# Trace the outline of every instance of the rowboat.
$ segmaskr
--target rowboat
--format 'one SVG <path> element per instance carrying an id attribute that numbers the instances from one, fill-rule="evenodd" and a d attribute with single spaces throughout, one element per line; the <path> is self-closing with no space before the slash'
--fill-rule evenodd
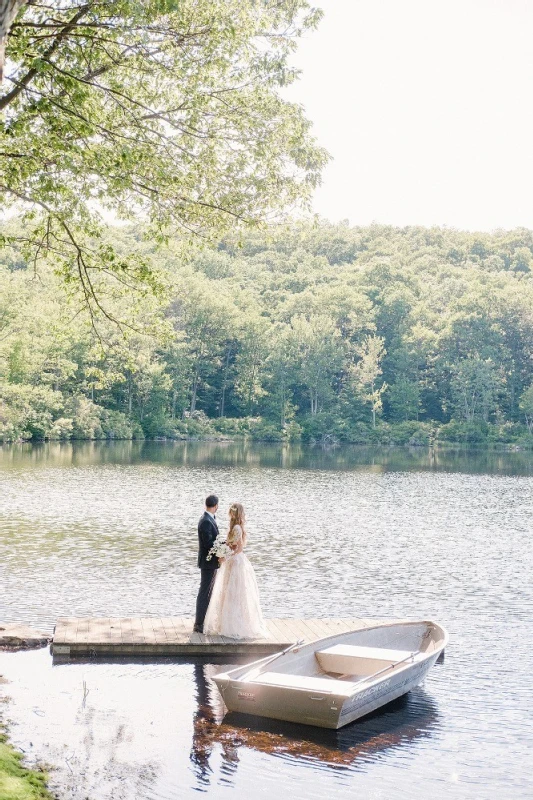
<path id="1" fill-rule="evenodd" d="M 397 623 L 383 623 L 358 630 L 329 636 L 306 644 L 300 642 L 279 653 L 213 676 L 225 704 L 230 711 L 335 729 L 345 726 L 403 695 L 421 683 L 446 646 L 449 636 L 444 628 L 432 621 L 410 621 Z"/>

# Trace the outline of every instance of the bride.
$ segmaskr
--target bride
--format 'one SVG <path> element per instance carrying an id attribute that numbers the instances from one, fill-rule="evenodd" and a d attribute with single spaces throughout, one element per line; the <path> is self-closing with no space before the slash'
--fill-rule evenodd
<path id="1" fill-rule="evenodd" d="M 257 583 L 253 567 L 244 552 L 247 536 L 244 526 L 245 518 L 243 506 L 239 503 L 233 503 L 229 510 L 229 531 L 225 541 L 232 551 L 222 562 L 217 574 L 204 624 L 204 634 L 217 634 L 233 638 L 267 638 L 268 634 L 261 611 Z"/>

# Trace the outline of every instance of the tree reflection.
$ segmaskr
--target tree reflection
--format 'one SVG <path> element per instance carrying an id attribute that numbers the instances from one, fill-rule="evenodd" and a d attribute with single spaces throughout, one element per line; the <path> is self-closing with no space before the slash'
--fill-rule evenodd
<path id="1" fill-rule="evenodd" d="M 212 762 L 214 753 L 220 751 L 222 762 L 220 770 L 225 783 L 231 783 L 239 762 L 239 748 L 245 747 L 265 754 L 300 759 L 312 764 L 327 764 L 352 770 L 364 769 L 368 762 L 377 760 L 396 748 L 409 748 L 410 744 L 433 736 L 438 726 L 438 708 L 433 699 L 420 687 L 361 720 L 338 730 L 332 730 L 228 712 L 211 678 L 213 674 L 226 670 L 228 666 L 195 664 L 194 668 L 198 706 L 193 719 L 192 747 L 190 756 L 200 789 L 206 789 L 212 778 L 216 779 Z"/>
<path id="2" fill-rule="evenodd" d="M 0 470 L 49 466 L 59 467 L 110 464 L 161 464 L 189 466 L 258 467 L 279 469 L 356 470 L 381 472 L 396 471 L 417 471 L 528 475 L 533 472 L 533 455 L 530 450 L 518 451 L 499 450 L 488 447 L 475 449 L 459 445 L 428 447 L 344 445 L 337 447 L 295 444 L 289 445 L 242 441 L 178 441 L 158 442 L 160 441 L 107 441 L 56 442 L 4 445 L 0 450 Z"/>

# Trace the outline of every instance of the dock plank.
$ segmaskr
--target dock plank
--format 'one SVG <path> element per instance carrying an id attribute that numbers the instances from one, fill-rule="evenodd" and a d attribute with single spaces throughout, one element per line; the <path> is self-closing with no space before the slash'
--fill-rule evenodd
<path id="1" fill-rule="evenodd" d="M 286 643 L 292 643 L 303 639 L 306 643 L 309 639 L 309 634 L 298 622 L 298 620 L 290 619 L 279 619 L 275 621 L 284 635 Z"/>
<path id="2" fill-rule="evenodd" d="M 300 623 L 303 629 L 307 631 L 307 640 L 310 641 L 316 640 L 321 638 L 325 635 L 318 627 L 314 625 L 312 620 L 308 619 L 301 619 Z"/>
<path id="3" fill-rule="evenodd" d="M 292 643 L 293 639 L 291 638 L 287 639 L 287 635 L 285 631 L 279 627 L 279 620 L 274 618 L 267 620 L 267 625 L 268 629 L 272 634 L 272 641 L 279 646 L 285 646 Z"/>
<path id="4" fill-rule="evenodd" d="M 152 656 L 168 655 L 183 656 L 248 656 L 252 659 L 270 653 L 274 653 L 302 639 L 306 642 L 312 641 L 341 632 L 358 629 L 380 621 L 376 620 L 343 618 L 330 619 L 308 618 L 277 618 L 265 620 L 269 635 L 268 639 L 248 640 L 238 640 L 216 635 L 206 635 L 193 632 L 193 619 L 179 617 L 154 617 L 83 618 L 63 617 L 57 620 L 52 647 L 53 656 Z"/>
<path id="5" fill-rule="evenodd" d="M 152 624 L 154 633 L 155 643 L 165 645 L 168 643 L 168 639 L 164 623 L 162 622 L 161 618 L 152 618 Z"/>
<path id="6" fill-rule="evenodd" d="M 132 633 L 131 644 L 145 644 L 145 639 L 143 626 L 140 618 L 131 618 L 131 629 Z"/>
<path id="7" fill-rule="evenodd" d="M 58 644 L 67 644 L 73 640 L 76 640 L 78 622 L 78 618 L 65 617 L 58 620 L 56 624 L 56 628 L 54 634 L 54 641 Z"/>
<path id="8" fill-rule="evenodd" d="M 117 618 L 117 621 L 120 626 L 121 634 L 121 644 L 128 644 L 132 639 L 132 621 L 131 617 L 126 617 L 122 618 Z"/>
<path id="9" fill-rule="evenodd" d="M 332 634 L 332 628 L 323 620 L 315 618 L 311 618 L 306 620 L 307 623 L 316 633 L 317 638 L 322 638 L 328 636 Z"/>
<path id="10" fill-rule="evenodd" d="M 82 618 L 78 620 L 75 643 L 80 645 L 87 644 L 88 640 L 89 626 L 90 620 Z"/>
<path id="11" fill-rule="evenodd" d="M 180 640 L 180 636 L 178 628 L 174 624 L 174 620 L 177 618 L 167 617 L 161 617 L 160 619 L 165 631 L 167 643 L 170 644 L 179 644 Z"/>

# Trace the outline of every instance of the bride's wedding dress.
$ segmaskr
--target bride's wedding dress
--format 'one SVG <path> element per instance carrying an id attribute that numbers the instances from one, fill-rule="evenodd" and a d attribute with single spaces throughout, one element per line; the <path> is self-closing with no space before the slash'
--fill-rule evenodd
<path id="1" fill-rule="evenodd" d="M 217 634 L 238 639 L 243 638 L 267 638 L 268 634 L 261 611 L 258 588 L 254 569 L 243 551 L 227 556 L 217 572 L 215 583 L 203 627 L 205 634 Z M 237 525 L 232 529 L 228 544 L 239 547 L 242 541 L 243 532 L 241 526 Z"/>

